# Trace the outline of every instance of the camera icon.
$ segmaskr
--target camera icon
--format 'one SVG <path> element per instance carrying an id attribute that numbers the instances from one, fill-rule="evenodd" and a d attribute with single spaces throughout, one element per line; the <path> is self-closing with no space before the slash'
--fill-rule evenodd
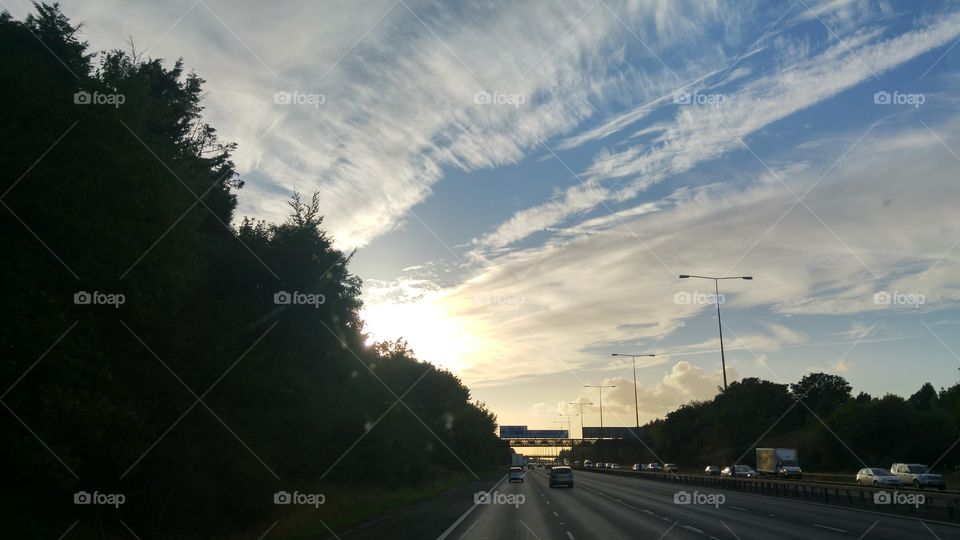
<path id="1" fill-rule="evenodd" d="M 91 304 L 92 300 L 92 295 L 85 291 L 80 291 L 75 293 L 73 298 L 76 305 L 87 305 Z"/>
<path id="2" fill-rule="evenodd" d="M 279 91 L 281 92 L 275 92 L 273 96 L 273 102 L 276 104 L 286 105 L 292 103 L 292 94 L 289 92 Z"/>
<path id="3" fill-rule="evenodd" d="M 880 505 L 887 505 L 891 504 L 892 500 L 890 493 L 885 491 L 879 491 L 873 495 L 874 503 Z"/>
<path id="4" fill-rule="evenodd" d="M 692 103 L 692 94 L 681 90 L 682 91 L 677 91 L 674 95 L 673 100 L 675 104 L 679 104 L 686 105 Z"/>
<path id="5" fill-rule="evenodd" d="M 285 491 L 278 491 L 273 495 L 274 504 L 291 504 L 292 500 L 291 494 Z"/>
<path id="6" fill-rule="evenodd" d="M 474 497 L 474 504 L 490 504 L 492 499 L 490 493 L 482 490 L 475 493 L 473 499 Z"/>
<path id="7" fill-rule="evenodd" d="M 874 303 L 878 305 L 890 305 L 892 301 L 892 296 L 889 292 L 885 291 L 881 291 L 874 294 L 873 297 Z"/>
<path id="8" fill-rule="evenodd" d="M 492 102 L 492 98 L 490 93 L 483 91 L 474 94 L 473 99 L 474 103 L 482 105 L 490 104 Z"/>
<path id="9" fill-rule="evenodd" d="M 891 94 L 886 91 L 879 91 L 874 94 L 873 98 L 874 104 L 891 104 Z"/>
<path id="10" fill-rule="evenodd" d="M 87 492 L 83 491 L 79 491 L 74 494 L 73 499 L 75 504 L 87 505 L 92 503 L 92 499 L 91 495 Z"/>
<path id="11" fill-rule="evenodd" d="M 75 104 L 85 105 L 92 103 L 92 98 L 90 93 L 82 90 L 77 92 L 73 96 L 73 100 Z"/>
<path id="12" fill-rule="evenodd" d="M 692 500 L 691 493 L 684 491 L 679 491 L 674 494 L 674 504 L 679 504 L 684 505 L 691 504 Z"/>
<path id="13" fill-rule="evenodd" d="M 692 302 L 692 297 L 690 293 L 686 291 L 681 291 L 674 294 L 674 303 L 680 305 L 688 305 Z"/>
<path id="14" fill-rule="evenodd" d="M 292 297 L 290 293 L 285 291 L 280 291 L 274 294 L 274 303 L 278 305 L 289 305 L 292 301 Z"/>

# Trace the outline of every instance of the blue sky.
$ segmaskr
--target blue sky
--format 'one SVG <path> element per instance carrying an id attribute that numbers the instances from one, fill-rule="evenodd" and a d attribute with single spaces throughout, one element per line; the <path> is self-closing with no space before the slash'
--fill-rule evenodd
<path id="1" fill-rule="evenodd" d="M 125 48 L 128 34 L 152 57 L 179 58 L 208 80 L 207 118 L 228 139 L 239 143 L 236 162 L 247 185 L 240 194 L 241 214 L 280 220 L 290 192 L 321 190 L 327 226 L 342 249 L 360 248 L 351 268 L 365 280 L 366 318 L 376 339 L 406 337 L 421 356 L 460 375 L 505 423 L 550 429 L 571 400 L 596 398 L 583 384 L 617 384 L 604 400 L 607 424 L 632 424 L 633 392 L 628 365 L 608 356 L 613 352 L 657 353 L 638 370 L 641 421 L 654 418 L 689 400 L 711 398 L 721 381 L 715 310 L 708 297 L 712 282 L 676 279 L 679 273 L 755 275 L 754 281 L 722 281 L 724 332 L 730 378 L 755 376 L 791 383 L 810 370 L 839 372 L 860 392 L 910 394 L 926 381 L 948 386 L 957 380 L 960 212 L 956 211 L 959 163 L 960 8 L 954 3 L 839 0 L 783 2 L 611 1 L 454 4 L 408 0 L 354 3 L 182 1 L 154 5 L 108 0 L 65 7 L 94 49 Z M 10 2 L 14 15 L 27 13 L 27 2 Z"/>

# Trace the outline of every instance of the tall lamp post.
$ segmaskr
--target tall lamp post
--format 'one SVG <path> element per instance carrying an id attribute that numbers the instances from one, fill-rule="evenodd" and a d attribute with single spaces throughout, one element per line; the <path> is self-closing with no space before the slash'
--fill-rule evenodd
<path id="1" fill-rule="evenodd" d="M 626 354 L 614 353 L 610 356 L 619 357 L 631 357 L 633 369 L 633 377 L 635 400 L 636 427 L 639 428 L 639 415 L 637 391 L 637 384 L 635 360 L 638 357 L 655 357 L 655 354 L 638 354 L 640 355 Z"/>
<path id="2" fill-rule="evenodd" d="M 603 439 L 602 435 L 603 435 L 602 402 L 602 392 L 604 388 L 615 388 L 615 385 L 584 385 L 584 387 L 597 388 L 599 392 L 599 397 L 600 419 L 600 428 L 601 430 L 600 435 L 600 439 Z"/>
<path id="3" fill-rule="evenodd" d="M 706 279 L 713 280 L 715 284 L 715 303 L 717 307 L 719 333 L 724 387 L 725 393 L 727 389 L 727 379 L 725 365 L 725 360 L 722 335 L 722 325 L 720 317 L 720 310 L 719 291 L 718 284 L 719 280 L 733 279 L 752 280 L 753 276 L 731 276 L 719 277 L 692 275 L 682 274 L 678 277 L 682 279 L 693 278 Z"/>
<path id="4" fill-rule="evenodd" d="M 581 422 L 581 440 L 584 438 L 583 433 L 583 405 L 592 405 L 592 402 L 569 402 L 569 404 L 579 405 L 579 412 L 578 416 L 580 416 Z"/>

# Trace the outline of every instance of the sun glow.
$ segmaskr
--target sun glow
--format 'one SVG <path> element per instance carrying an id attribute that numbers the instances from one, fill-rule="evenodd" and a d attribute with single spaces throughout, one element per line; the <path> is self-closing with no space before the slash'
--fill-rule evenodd
<path id="1" fill-rule="evenodd" d="M 467 366 L 466 359 L 477 350 L 477 339 L 464 324 L 466 320 L 453 316 L 443 305 L 443 297 L 437 293 L 424 296 L 416 301 L 403 303 L 388 300 L 365 305 L 361 313 L 365 323 L 365 329 L 369 335 L 368 344 L 378 341 L 405 339 L 418 358 L 457 373 Z"/>

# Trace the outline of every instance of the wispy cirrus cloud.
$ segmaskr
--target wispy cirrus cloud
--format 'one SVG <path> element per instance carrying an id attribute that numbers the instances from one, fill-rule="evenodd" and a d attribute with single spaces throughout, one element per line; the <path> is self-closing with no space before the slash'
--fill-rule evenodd
<path id="1" fill-rule="evenodd" d="M 677 108 L 671 121 L 657 126 L 663 131 L 649 143 L 639 144 L 617 152 L 601 152 L 582 174 L 584 181 L 543 204 L 520 211 L 480 240 L 481 246 L 502 247 L 600 204 L 630 200 L 655 183 L 690 170 L 697 165 L 743 147 L 742 140 L 777 121 L 813 106 L 920 55 L 960 37 L 960 13 L 953 13 L 915 30 L 884 39 L 881 28 L 864 30 L 836 39 L 822 51 L 811 51 L 806 43 L 785 41 L 778 44 L 778 64 L 765 74 L 749 80 L 736 89 L 713 89 L 723 100 L 718 106 L 684 107 L 660 100 L 627 113 L 573 142 L 622 129 L 650 113 L 654 105 Z"/>

